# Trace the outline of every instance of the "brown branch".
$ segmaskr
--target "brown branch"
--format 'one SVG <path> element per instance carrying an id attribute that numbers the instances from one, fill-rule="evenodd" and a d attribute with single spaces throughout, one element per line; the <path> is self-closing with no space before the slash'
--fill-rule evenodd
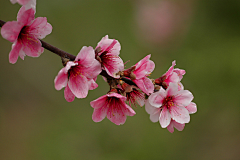
<path id="1" fill-rule="evenodd" d="M 64 51 L 44 41 L 40 40 L 42 44 L 42 47 L 54 53 L 63 58 L 66 58 L 72 60 L 70 61 L 74 61 L 76 57 L 77 56 L 75 56 Z M 101 70 L 103 71 L 99 74 L 101 75 L 108 79 L 116 79 L 108 75 L 106 71 L 105 70 Z M 126 83 L 130 85 L 134 85 L 137 86 L 134 82 L 126 78 L 122 77 L 120 78 Z M 1 27 L 7 22 L 5 22 L 1 20 L 0 21 L 0 27 Z"/>

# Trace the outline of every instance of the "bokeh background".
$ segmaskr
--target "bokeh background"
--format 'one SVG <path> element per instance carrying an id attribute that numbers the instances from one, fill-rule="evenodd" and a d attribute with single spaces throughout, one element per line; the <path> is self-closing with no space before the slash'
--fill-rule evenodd
<path id="1" fill-rule="evenodd" d="M 82 160 L 86 159 L 109 160 L 147 160 L 166 159 L 203 160 L 213 159 L 224 160 L 228 159 L 237 160 L 240 156 L 240 95 L 239 91 L 240 69 L 239 65 L 240 55 L 240 0 L 234 0 L 157 0 L 81 0 L 77 1 L 73 0 L 38 0 L 36 17 L 42 16 L 47 17 L 53 28 L 53 32 L 43 40 L 70 53 L 76 55 L 83 46 L 91 46 L 95 47 L 102 37 L 108 34 L 110 38 L 118 39 L 122 45 L 121 58 L 125 61 L 131 60 L 126 64 L 127 68 L 133 65 L 148 54 L 152 55 L 151 59 L 155 62 L 156 68 L 150 77 L 157 78 L 167 71 L 174 59 L 177 63 L 177 68 L 185 69 L 187 72 L 182 81 L 186 89 L 190 90 L 194 95 L 194 101 L 197 105 L 199 111 L 191 116 L 190 122 L 182 132 L 176 131 L 172 134 L 166 129 L 162 129 L 158 123 L 152 123 L 144 108 L 134 108 L 137 114 L 132 117 L 128 117 L 124 125 L 118 126 L 105 119 L 99 123 L 92 122 L 92 109 L 89 102 L 105 94 L 108 90 L 108 86 L 100 76 L 96 82 L 100 85 L 96 90 L 90 91 L 88 97 L 84 99 L 76 99 L 70 103 L 66 102 L 63 95 L 63 90 L 55 91 L 53 80 L 62 66 L 60 58 L 47 50 L 38 58 L 26 57 L 24 61 L 20 59 L 13 65 L 9 63 L 8 56 L 12 44 L 0 36 L 0 160 Z M 9 0 L 0 0 L 0 19 L 6 21 L 16 20 L 16 16 L 20 7 L 18 4 L 12 5 Z"/>

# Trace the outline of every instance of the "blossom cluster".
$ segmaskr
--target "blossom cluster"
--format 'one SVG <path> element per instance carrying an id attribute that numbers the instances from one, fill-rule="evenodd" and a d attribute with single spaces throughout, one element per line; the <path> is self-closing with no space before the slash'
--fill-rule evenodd
<path id="1" fill-rule="evenodd" d="M 192 102 L 193 96 L 190 91 L 186 90 L 181 82 L 186 70 L 174 68 L 177 62 L 172 61 L 172 65 L 166 73 L 155 79 L 150 79 L 150 75 L 153 71 L 155 67 L 155 63 L 150 59 L 151 55 L 146 56 L 130 68 L 125 68 L 123 60 L 119 57 L 121 48 L 119 41 L 110 38 L 106 34 L 95 47 L 87 46 L 82 47 L 74 60 L 66 56 L 61 56 L 63 67 L 54 79 L 55 89 L 60 90 L 64 88 L 64 96 L 66 101 L 70 102 L 74 101 L 75 97 L 80 98 L 86 98 L 89 90 L 93 90 L 98 87 L 97 80 L 98 75 L 102 75 L 104 79 L 109 85 L 109 89 L 106 94 L 89 103 L 93 109 L 92 118 L 94 122 L 100 122 L 106 117 L 112 122 L 118 125 L 124 124 L 128 116 L 134 116 L 136 113 L 132 107 L 138 105 L 142 107 L 145 105 L 146 112 L 150 115 L 151 122 L 159 122 L 162 128 L 166 128 L 172 133 L 175 128 L 181 132 L 184 128 L 186 123 L 189 123 L 190 119 L 189 115 L 197 111 L 196 103 Z M 11 0 L 12 3 L 18 3 L 23 5 L 19 11 L 17 17 L 17 21 L 7 22 L 2 26 L 1 33 L 2 37 L 13 43 L 12 48 L 9 54 L 9 59 L 10 63 L 16 63 L 18 58 L 24 59 L 25 55 L 32 57 L 36 57 L 40 56 L 44 49 L 40 40 L 52 32 L 52 27 L 47 21 L 46 17 L 39 17 L 35 19 L 34 15 L 36 11 L 36 0 Z"/>

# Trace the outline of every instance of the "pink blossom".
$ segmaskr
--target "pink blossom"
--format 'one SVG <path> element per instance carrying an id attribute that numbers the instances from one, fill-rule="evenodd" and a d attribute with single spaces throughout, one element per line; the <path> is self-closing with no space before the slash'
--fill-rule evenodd
<path id="1" fill-rule="evenodd" d="M 25 6 L 26 11 L 27 10 L 31 8 L 34 8 L 32 9 L 36 10 L 36 0 L 10 0 L 12 4 L 19 3 L 21 5 Z"/>
<path id="2" fill-rule="evenodd" d="M 181 82 L 180 82 L 182 79 L 184 74 L 186 73 L 185 70 L 179 69 L 178 68 L 174 69 L 175 64 L 176 66 L 176 61 L 174 61 L 173 60 L 172 65 L 165 74 L 161 75 L 163 76 L 157 79 L 160 81 L 162 82 L 160 83 L 165 83 L 167 85 L 166 88 L 167 88 L 168 85 L 169 87 L 169 83 L 177 83 L 178 85 L 178 89 L 181 90 L 183 89 L 183 86 Z"/>
<path id="3" fill-rule="evenodd" d="M 134 68 L 133 74 L 135 75 L 134 79 L 132 79 L 135 84 L 136 82 L 136 84 L 142 91 L 148 95 L 154 91 L 154 86 L 152 82 L 147 76 L 149 76 L 153 70 L 154 70 L 155 66 L 154 62 L 150 60 L 151 55 L 149 55 L 147 56 L 138 62 L 138 63 L 133 66 Z"/>
<path id="4" fill-rule="evenodd" d="M 140 89 L 135 86 L 127 84 L 128 83 L 124 83 L 120 86 L 119 86 L 124 94 L 123 95 L 127 97 L 127 101 L 128 101 L 130 106 L 134 105 L 135 107 L 136 105 L 136 103 L 140 105 L 142 107 L 145 103 L 145 95 Z"/>
<path id="5" fill-rule="evenodd" d="M 13 43 L 12 48 L 9 55 L 9 60 L 12 64 L 16 63 L 19 55 L 21 57 L 20 58 L 24 60 L 25 55 L 27 55 L 31 57 L 39 57 L 41 53 L 43 53 L 44 49 L 39 39 L 43 39 L 46 35 L 50 34 L 52 30 L 52 26 L 48 23 L 47 22 L 47 18 L 45 17 L 39 17 L 35 19 L 34 18 L 34 11 L 33 9 L 25 10 L 25 9 L 24 5 L 19 11 L 17 17 L 17 21 L 6 22 L 3 26 L 1 30 L 1 33 L 2 37 L 8 40 Z"/>
<path id="6" fill-rule="evenodd" d="M 182 124 L 189 123 L 190 119 L 189 113 L 190 114 L 194 113 L 197 111 L 195 103 L 191 102 L 193 98 L 193 97 L 192 93 L 187 90 L 178 90 L 178 85 L 174 83 L 170 83 L 168 88 L 165 90 L 161 88 L 159 91 L 154 93 L 150 95 L 146 103 L 145 102 L 145 107 L 146 111 L 150 114 L 150 121 L 155 122 L 159 121 L 162 128 L 166 128 L 167 127 L 171 128 L 170 124 L 171 120 L 174 120 L 173 124 L 177 126 L 176 122 Z"/>
<path id="7" fill-rule="evenodd" d="M 94 108 L 94 112 L 93 113 L 92 118 L 94 122 L 99 122 L 103 120 L 106 117 L 106 115 L 109 120 L 117 125 L 120 125 L 125 123 L 127 117 L 125 116 L 132 116 L 136 114 L 134 110 L 129 106 L 125 103 L 126 99 L 127 98 L 117 93 L 110 93 L 108 94 L 103 96 L 89 103 Z"/>
<path id="8" fill-rule="evenodd" d="M 175 128 L 179 131 L 182 131 L 184 129 L 185 125 L 185 123 L 183 124 L 179 123 L 174 120 L 171 119 L 171 121 L 169 125 L 167 127 L 168 131 L 172 133 L 174 132 L 174 128 Z"/>
<path id="9" fill-rule="evenodd" d="M 118 72 L 123 70 L 124 69 L 124 65 L 122 60 L 119 56 L 121 47 L 119 42 L 117 40 L 108 38 L 108 35 L 106 35 L 106 36 L 102 38 L 100 42 L 98 44 L 95 50 L 96 53 L 100 62 L 101 62 L 103 68 L 108 74 L 109 75 L 115 78 L 119 78 L 121 76 L 117 75 Z"/>
<path id="10" fill-rule="evenodd" d="M 94 50 L 92 47 L 86 47 L 84 46 L 80 51 L 76 57 L 75 61 L 68 61 L 65 67 L 60 70 L 54 81 L 56 90 L 61 90 L 64 86 L 65 88 L 64 95 L 66 100 L 69 102 L 73 101 L 75 97 L 80 98 L 84 98 L 88 95 L 88 90 L 92 90 L 96 88 L 98 86 L 95 81 L 98 74 L 99 75 L 101 71 L 101 66 L 99 62 L 95 59 L 95 55 Z"/>

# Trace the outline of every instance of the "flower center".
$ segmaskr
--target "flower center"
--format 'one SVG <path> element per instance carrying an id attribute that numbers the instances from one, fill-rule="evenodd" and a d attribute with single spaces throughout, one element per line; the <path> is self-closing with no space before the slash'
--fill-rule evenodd
<path id="1" fill-rule="evenodd" d="M 163 101 L 163 106 L 167 106 L 165 107 L 169 108 L 174 105 L 173 98 L 172 96 L 170 96 L 166 97 Z"/>

